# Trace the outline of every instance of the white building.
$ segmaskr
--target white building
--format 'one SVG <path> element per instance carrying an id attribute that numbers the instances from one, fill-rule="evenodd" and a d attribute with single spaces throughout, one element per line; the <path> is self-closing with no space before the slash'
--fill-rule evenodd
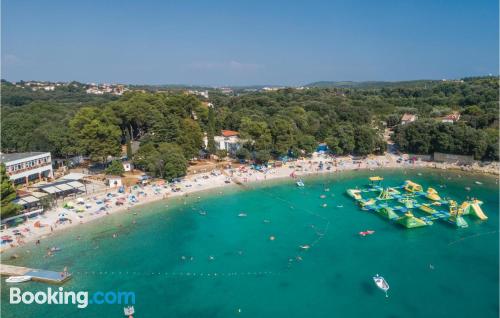
<path id="1" fill-rule="evenodd" d="M 241 146 L 241 141 L 239 137 L 239 133 L 236 131 L 226 130 L 222 130 L 220 136 L 214 136 L 215 145 L 218 151 L 219 150 L 225 150 L 230 154 L 234 155 L 236 152 Z"/>
<path id="2" fill-rule="evenodd" d="M 122 163 L 123 165 L 124 170 L 125 172 L 129 172 L 133 170 L 133 167 L 131 162 L 127 161 L 126 161 Z"/>
<path id="3" fill-rule="evenodd" d="M 106 182 L 109 188 L 117 188 L 122 186 L 122 178 L 118 176 L 109 176 L 111 177 L 107 177 Z"/>
<path id="4" fill-rule="evenodd" d="M 16 184 L 25 183 L 27 184 L 31 181 L 40 181 L 44 178 L 53 178 L 53 173 L 51 155 L 49 152 L 29 152 L 25 153 L 0 154 L 0 162 L 6 165 L 6 172 L 12 182 Z"/>
<path id="5" fill-rule="evenodd" d="M 459 121 L 460 117 L 460 113 L 458 112 L 454 112 L 442 118 L 441 122 L 446 123 L 452 123 L 452 124 Z"/>
<path id="6" fill-rule="evenodd" d="M 401 125 L 404 125 L 413 122 L 417 120 L 417 116 L 413 114 L 411 114 L 405 113 L 402 118 L 401 121 Z"/>

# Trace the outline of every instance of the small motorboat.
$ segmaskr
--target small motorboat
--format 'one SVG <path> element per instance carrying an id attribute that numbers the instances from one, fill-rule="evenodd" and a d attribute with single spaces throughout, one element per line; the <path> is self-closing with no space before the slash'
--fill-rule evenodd
<path id="1" fill-rule="evenodd" d="M 302 180 L 298 180 L 296 183 L 297 186 L 300 187 L 304 187 L 304 184 Z"/>
<path id="2" fill-rule="evenodd" d="M 239 212 L 238 217 L 245 217 L 248 215 L 245 213 L 240 213 Z"/>
<path id="3" fill-rule="evenodd" d="M 377 275 L 373 277 L 373 279 L 378 288 L 384 291 L 386 295 L 387 298 L 388 296 L 388 295 L 387 291 L 389 290 L 389 286 L 385 279 L 381 276 L 378 275 L 380 274 L 375 274 Z"/>
<path id="4" fill-rule="evenodd" d="M 475 184 L 480 185 L 484 184 L 483 183 L 479 181 L 475 181 Z"/>
<path id="5" fill-rule="evenodd" d="M 310 247 L 310 245 L 300 245 L 299 247 L 304 250 L 308 250 Z"/>
<path id="6" fill-rule="evenodd" d="M 135 314 L 135 310 L 133 306 L 127 306 L 129 307 L 124 307 L 124 315 L 130 317 L 131 317 Z"/>
<path id="7" fill-rule="evenodd" d="M 363 231 L 359 232 L 359 235 L 364 237 L 368 235 L 371 235 L 375 233 L 375 231 L 371 230 L 366 230 L 368 231 Z"/>
<path id="8" fill-rule="evenodd" d="M 27 275 L 23 276 L 13 276 L 9 277 L 4 281 L 7 283 L 20 283 L 29 281 L 33 278 L 30 276 L 26 276 Z"/>

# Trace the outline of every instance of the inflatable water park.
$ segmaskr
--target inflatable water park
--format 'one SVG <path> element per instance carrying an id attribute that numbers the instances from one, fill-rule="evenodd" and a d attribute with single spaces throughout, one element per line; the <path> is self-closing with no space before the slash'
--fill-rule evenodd
<path id="1" fill-rule="evenodd" d="M 406 228 L 416 228 L 431 225 L 437 220 L 442 220 L 452 224 L 459 228 L 467 228 L 468 224 L 463 216 L 471 216 L 484 221 L 488 218 L 481 208 L 483 202 L 477 199 L 471 199 L 459 204 L 455 201 L 441 198 L 437 190 L 430 187 L 425 191 L 421 185 L 407 179 L 402 185 L 393 187 L 382 187 L 383 178 L 378 176 L 369 177 L 370 184 L 360 189 L 348 189 L 347 194 L 356 201 L 362 210 L 373 212 L 384 218 L 396 223 Z"/>

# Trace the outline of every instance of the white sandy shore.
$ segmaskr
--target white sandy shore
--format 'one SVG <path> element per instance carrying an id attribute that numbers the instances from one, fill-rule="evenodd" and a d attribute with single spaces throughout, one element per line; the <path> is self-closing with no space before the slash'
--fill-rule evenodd
<path id="1" fill-rule="evenodd" d="M 300 160 L 278 168 L 269 169 L 265 172 L 258 172 L 249 168 L 227 171 L 222 175 L 214 176 L 206 173 L 188 176 L 176 186 L 182 190 L 173 193 L 171 187 L 165 187 L 156 182 L 146 186 L 129 189 L 126 193 L 119 193 L 116 188 L 100 195 L 94 194 L 82 197 L 82 204 L 75 203 L 75 209 L 66 209 L 60 206 L 48 211 L 43 214 L 15 227 L 9 228 L 1 231 L 1 236 L 10 235 L 13 239 L 13 243 L 5 244 L 1 247 L 1 252 L 13 247 L 22 246 L 39 239 L 41 240 L 56 232 L 98 219 L 102 217 L 155 201 L 191 194 L 201 191 L 230 186 L 234 186 L 238 183 L 257 182 L 282 178 L 289 178 L 292 173 L 297 177 L 316 174 L 329 173 L 359 169 L 396 168 L 422 168 L 457 169 L 498 175 L 498 163 L 485 167 L 473 167 L 464 169 L 457 166 L 418 161 L 414 163 L 398 163 L 396 156 L 388 155 L 375 157 L 355 163 L 349 158 L 339 158 L 333 162 L 330 158 L 315 155 L 312 159 Z M 69 220 L 63 223 L 59 222 L 61 213 L 66 213 Z M 321 160 L 325 163 L 323 169 L 319 170 L 318 165 Z M 38 220 L 44 227 L 34 227 Z M 132 194 L 138 202 L 130 202 Z M 14 234 L 16 230 L 23 234 L 18 236 Z M 119 200 L 125 203 L 122 205 L 115 204 Z M 101 210 L 104 206 L 108 206 L 105 210 Z M 77 212 L 78 208 L 84 212 Z M 99 204 L 99 201 L 108 201 Z M 230 178 L 231 182 L 227 183 Z"/>

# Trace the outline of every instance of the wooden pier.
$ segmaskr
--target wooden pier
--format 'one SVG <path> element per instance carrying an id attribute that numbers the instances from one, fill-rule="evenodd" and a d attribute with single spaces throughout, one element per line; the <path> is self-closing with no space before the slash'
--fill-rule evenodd
<path id="1" fill-rule="evenodd" d="M 8 265 L 0 264 L 0 275 L 5 276 L 31 276 L 33 281 L 56 284 L 61 284 L 65 282 L 71 278 L 71 274 L 66 274 L 66 275 L 62 272 L 58 272 L 45 270 L 35 269 L 24 267 Z"/>

